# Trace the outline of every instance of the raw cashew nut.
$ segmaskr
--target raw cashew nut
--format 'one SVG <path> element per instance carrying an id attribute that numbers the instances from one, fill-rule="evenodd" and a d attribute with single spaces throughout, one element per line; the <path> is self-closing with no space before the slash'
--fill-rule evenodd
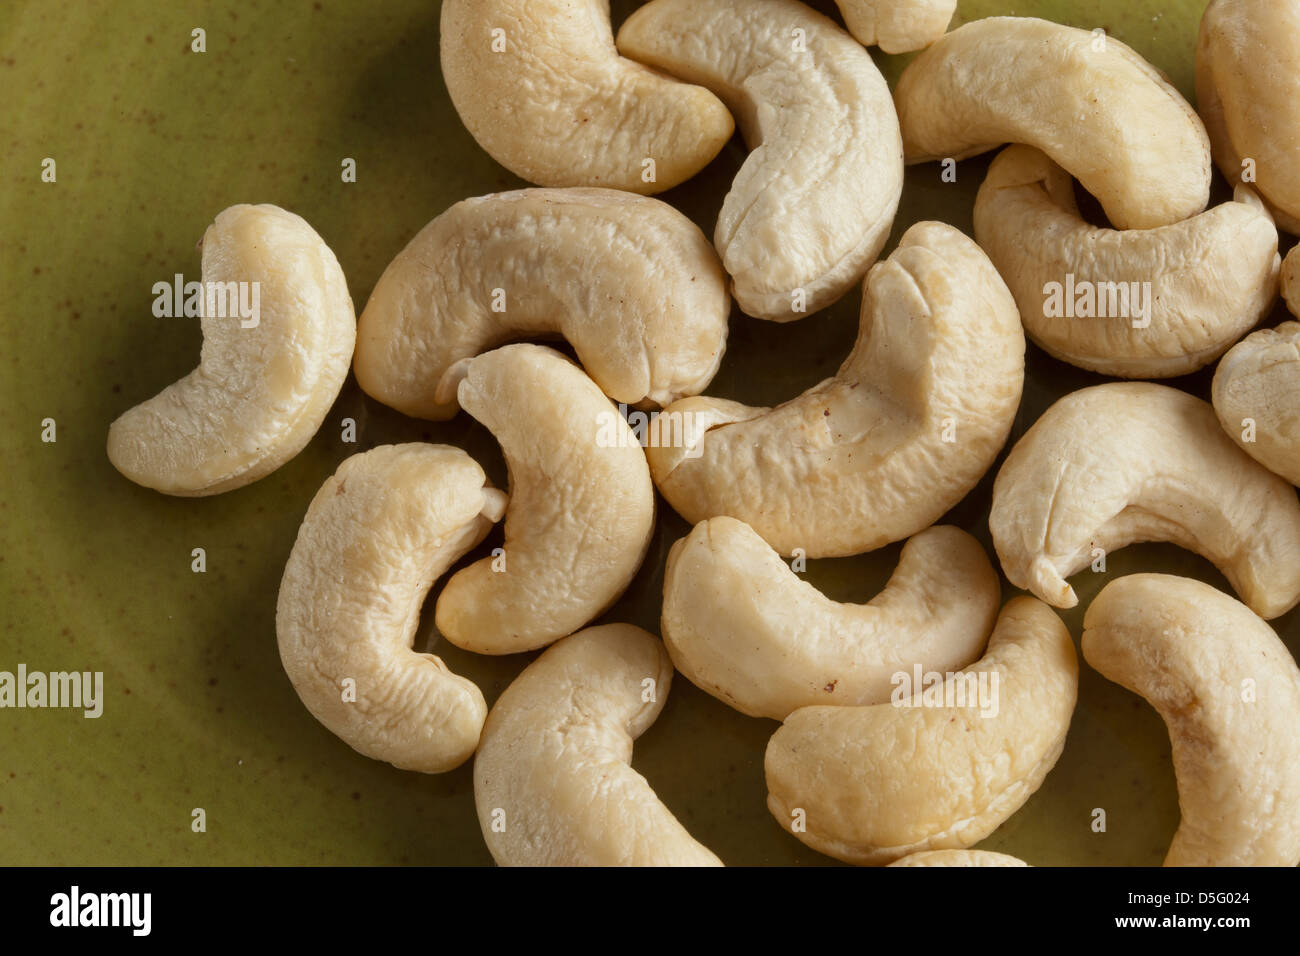
<path id="1" fill-rule="evenodd" d="M 483 654 L 507 654 L 538 648 L 576 631 L 614 603 L 630 583 L 647 551 L 655 516 L 654 490 L 641 446 L 623 418 L 582 370 L 552 349 L 517 343 L 456 364 L 447 374 L 457 385 L 460 404 L 499 440 L 510 472 L 510 503 L 505 515 L 505 537 L 502 555 L 484 558 L 452 576 L 436 604 L 436 625 L 443 636 L 459 647 Z"/>
<path id="2" fill-rule="evenodd" d="M 773 410 L 698 396 L 673 403 L 657 421 L 647 453 L 656 484 L 673 507 L 692 524 L 723 513 L 744 521 L 782 555 L 801 547 L 809 558 L 865 552 L 928 528 L 975 486 L 1003 446 L 1018 408 L 1023 380 L 1024 336 L 1015 303 L 993 266 L 975 243 L 950 225 L 924 221 L 909 228 L 890 257 L 873 268 L 865 281 L 858 343 L 836 375 Z M 676 425 L 682 438 L 664 434 Z"/>
<path id="3" fill-rule="evenodd" d="M 654 723 L 665 703 L 674 670 L 662 644 L 649 633 L 625 623 L 586 629 L 555 644 L 527 667 L 497 700 L 487 718 L 474 767 L 475 804 L 484 838 L 494 859 L 502 866 L 721 866 L 716 855 L 694 840 L 656 795 L 647 781 L 630 766 L 634 740 Z"/>
<path id="4" fill-rule="evenodd" d="M 878 45 L 883 52 L 894 54 L 915 51 L 927 46 L 944 34 L 951 20 L 958 0 L 835 0 L 849 32 L 864 46 Z"/>
<path id="5" fill-rule="evenodd" d="M 456 768 L 474 752 L 487 711 L 483 695 L 471 681 L 451 673 L 439 657 L 411 651 L 422 604 L 434 580 L 481 540 L 506 507 L 503 493 L 490 487 L 479 465 L 459 448 L 418 443 L 382 446 L 346 459 L 315 495 L 301 526 L 280 585 L 275 622 L 282 665 L 304 705 L 320 722 L 358 752 L 405 769 L 434 773 Z"/>
<path id="6" fill-rule="evenodd" d="M 1108 583 L 1085 613 L 1082 651 L 1087 662 L 1107 678 L 1146 698 L 1168 725 L 1182 818 L 1165 860 L 1165 866 L 1294 866 L 1300 863 L 1300 669 L 1272 629 L 1238 601 L 1199 581 L 1159 574 L 1135 574 Z"/>
<path id="7" fill-rule="evenodd" d="M 362 389 L 383 403 L 415 417 L 444 420 L 456 413 L 455 395 L 435 392 L 440 380 L 452 363 L 521 336 L 558 333 L 571 342 L 588 373 L 609 396 L 630 406 L 647 400 L 661 405 L 704 390 L 716 371 L 724 352 L 730 307 L 725 275 L 709 242 L 693 223 L 666 203 L 609 189 L 526 189 L 461 201 L 428 224 L 386 268 L 361 316 L 354 367 Z"/>
<path id="8" fill-rule="evenodd" d="M 1255 460 L 1293 484 L 1300 484 L 1300 323 L 1288 321 L 1273 329 L 1264 329 L 1249 335 L 1229 351 L 1220 362 L 1213 379 L 1212 398 L 1214 409 L 1226 434 Z"/>
<path id="9" fill-rule="evenodd" d="M 1288 0 L 1214 0 L 1204 9 L 1195 55 L 1195 79 L 1198 107 L 1208 133 L 1216 163 L 1230 183 L 1251 182 L 1259 190 L 1281 229 L 1300 236 L 1300 173 L 1295 158 L 1300 149 L 1300 117 L 1296 105 L 1300 100 L 1300 7 Z"/>
<path id="10" fill-rule="evenodd" d="M 1289 310 L 1294 316 L 1300 316 L 1300 245 L 1292 247 L 1282 262 L 1280 282 L 1282 295 Z"/>
<path id="11" fill-rule="evenodd" d="M 978 658 L 994 625 L 1001 598 L 1000 581 L 978 541 L 956 527 L 936 526 L 919 533 L 905 544 L 897 569 L 884 589 L 866 605 L 843 604 L 830 600 L 801 578 L 746 524 L 726 516 L 704 520 L 670 550 L 665 571 L 662 633 L 676 668 L 697 686 L 745 714 L 783 720 L 797 708 L 821 704 L 866 705 L 887 701 L 894 687 L 893 676 L 919 665 L 925 670 L 955 671 Z"/>
<path id="12" fill-rule="evenodd" d="M 751 151 L 724 199 L 713 240 L 733 283 L 733 293 L 743 310 L 753 316 L 780 321 L 796 320 L 837 300 L 861 278 L 887 239 L 902 191 L 902 146 L 888 86 L 867 52 L 829 19 L 792 0 L 653 0 L 633 13 L 618 32 L 618 47 L 624 54 L 711 89 L 730 106 Z"/>
<path id="13" fill-rule="evenodd" d="M 1013 856 L 996 852 L 979 850 L 958 850 L 953 849 L 927 851 L 911 854 L 887 865 L 891 867 L 1026 867 L 1030 865 Z"/>
<path id="14" fill-rule="evenodd" d="M 816 706 L 794 711 L 768 743 L 765 762 L 770 812 L 798 839 L 819 851 L 854 864 L 883 864 L 921 850 L 969 847 L 989 835 L 1035 792 L 1062 752 L 1077 694 L 1077 661 L 1068 629 L 1051 609 L 1035 599 L 1022 597 L 1011 600 L 1001 611 L 984 657 L 961 672 L 916 690 L 917 696 L 867 707 Z M 985 710 L 974 703 L 982 682 L 996 706 Z"/>
<path id="15" fill-rule="evenodd" d="M 731 137 L 735 125 L 725 106 L 705 89 L 679 82 L 619 56 L 613 40 L 608 0 L 443 0 L 441 11 L 440 55 L 443 77 L 455 108 L 472 136 L 493 158 L 525 180 L 545 186 L 602 186 L 648 194 L 668 189 L 690 178 L 712 160 Z"/>
<path id="16" fill-rule="evenodd" d="M 1236 199 L 1170 226 L 1141 230 L 1115 230 L 1093 227 L 1078 214 L 1070 175 L 1035 148 L 1013 144 L 996 157 L 979 191 L 974 208 L 975 236 L 1014 294 L 1028 336 L 1053 356 L 1089 370 L 1130 378 L 1159 378 L 1189 373 L 1212 361 L 1269 312 L 1276 297 L 1280 262 L 1276 227 L 1256 196 L 1245 186 L 1237 186 Z"/>
<path id="17" fill-rule="evenodd" d="M 966 158 L 1011 141 L 1040 148 L 1077 179 L 1100 202 L 1114 227 L 1148 229 L 1177 222 L 1202 212 L 1208 202 L 1211 171 L 1209 140 L 1197 114 L 1163 75 L 1123 43 L 1111 38 L 1035 18 L 993 17 L 972 21 L 944 35 L 907 65 L 896 86 L 895 97 L 907 163 Z"/>
<path id="18" fill-rule="evenodd" d="M 199 367 L 151 399 L 123 413 L 109 428 L 107 455 L 119 472 L 138 484 L 177 496 L 206 496 L 239 488 L 267 475 L 298 454 L 316 432 L 346 379 L 355 339 L 356 320 L 344 275 L 332 251 L 302 218 L 272 205 L 233 205 L 220 213 L 201 239 L 203 302 L 201 325 L 204 338 Z"/>
<path id="19" fill-rule="evenodd" d="M 995 480 L 989 526 L 1004 572 L 1014 586 L 1025 588 L 1056 607 L 1074 607 L 1078 597 L 1065 579 L 1104 554 L 1138 541 L 1168 541 L 1199 553 L 1216 565 L 1256 614 L 1273 619 L 1300 602 L 1300 508 L 1295 489 L 1246 455 L 1224 434 L 1209 404 L 1175 388 L 1148 383 L 1109 383 L 1075 391 L 1054 403 L 1012 448 Z"/>

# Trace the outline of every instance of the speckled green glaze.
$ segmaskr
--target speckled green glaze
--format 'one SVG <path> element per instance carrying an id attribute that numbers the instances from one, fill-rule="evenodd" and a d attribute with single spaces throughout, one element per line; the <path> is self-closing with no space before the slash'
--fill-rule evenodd
<path id="1" fill-rule="evenodd" d="M 198 278 L 196 242 L 217 211 L 235 202 L 274 202 L 306 217 L 339 255 L 359 310 L 385 264 L 426 221 L 459 199 L 520 185 L 478 149 L 455 116 L 437 70 L 438 4 L 427 0 L 65 3 L 15 0 L 0 4 L 0 72 L 9 106 L 0 116 L 0 268 L 5 295 L 0 324 L 0 668 L 104 670 L 107 702 L 98 721 L 67 710 L 0 710 L 0 864 L 490 864 L 474 815 L 470 767 L 432 777 L 398 771 L 355 754 L 315 722 L 297 700 L 279 665 L 274 632 L 276 586 L 312 493 L 354 447 L 341 443 L 339 419 L 356 418 L 362 446 L 425 438 L 464 446 L 502 481 L 504 468 L 492 437 L 465 416 L 439 426 L 409 420 L 366 399 L 349 383 L 313 444 L 279 472 L 245 489 L 210 499 L 171 499 L 132 485 L 110 467 L 103 448 L 109 421 L 194 366 L 200 339 L 196 322 L 151 317 L 151 284 L 179 272 Z M 982 845 L 1042 864 L 1158 864 L 1177 823 L 1176 793 L 1164 726 L 1145 703 L 1083 668 L 1079 705 L 1062 760 L 1028 804 Z M 776 723 L 743 717 L 679 678 L 658 723 L 637 743 L 635 763 L 693 834 L 731 864 L 830 863 L 785 834 L 766 811 L 761 757 Z M 729 353 L 711 392 L 752 402 L 775 403 L 834 372 L 857 332 L 857 294 L 824 313 L 786 326 L 735 317 Z M 1194 37 L 1203 2 L 970 2 L 961 4 L 962 19 L 1011 12 L 1106 28 L 1160 66 L 1190 96 Z M 973 196 L 988 160 L 963 163 L 958 184 L 940 184 L 935 165 L 910 170 L 894 237 L 919 218 L 941 218 L 969 231 Z M 808 578 L 837 599 L 867 600 L 884 582 L 898 557 L 897 544 L 867 556 L 810 563 Z M 1137 546 L 1111 555 L 1108 574 L 1075 578 L 1083 608 L 1107 578 L 1145 569 L 1191 575 L 1227 587 L 1208 563 L 1170 546 Z M 686 525 L 667 509 L 644 570 L 609 618 L 657 629 L 664 554 Z M 1027 389 L 1013 440 L 1063 392 L 1101 380 L 1030 350 Z M 700 177 L 665 196 L 709 230 L 743 150 L 734 143 Z M 529 658 L 479 658 L 440 643 L 428 623 L 422 636 L 493 700 Z M 987 543 L 991 475 L 948 517 Z M 1274 622 L 1298 650 L 1300 616 Z M 57 184 L 39 182 L 42 158 L 57 159 Z M 190 53 L 192 28 L 207 29 L 207 53 Z M 207 573 L 190 572 L 192 548 L 207 549 Z M 57 419 L 57 443 L 40 442 L 40 421 Z M 357 183 L 341 183 L 340 162 L 356 159 Z M 1094 807 L 1107 809 L 1107 832 L 1091 832 Z M 191 811 L 206 810 L 207 833 L 191 832 Z M 906 58 L 878 57 L 892 81 Z M 1179 382 L 1205 397 L 1208 374 Z M 1081 610 L 1065 615 L 1077 638 Z M 618 19 L 636 4 L 614 2 Z"/>

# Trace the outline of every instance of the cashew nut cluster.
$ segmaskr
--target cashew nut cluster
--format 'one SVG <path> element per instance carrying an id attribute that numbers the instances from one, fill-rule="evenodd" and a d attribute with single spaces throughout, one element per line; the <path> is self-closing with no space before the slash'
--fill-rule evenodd
<path id="1" fill-rule="evenodd" d="M 525 189 L 461 201 L 428 224 L 387 267 L 359 320 L 354 366 L 359 384 L 372 397 L 415 418 L 446 419 L 457 411 L 454 390 L 441 394 L 436 389 L 450 365 L 514 338 L 558 332 L 572 344 L 589 375 L 614 400 L 633 405 L 648 401 L 661 405 L 704 390 L 716 372 L 725 348 L 730 307 L 726 276 L 710 243 L 693 222 L 669 205 L 656 200 L 606 189 Z"/>
<path id="2" fill-rule="evenodd" d="M 694 840 L 653 791 L 646 779 L 630 767 L 634 741 L 658 718 L 669 692 L 673 667 L 661 643 L 644 630 L 624 623 L 584 629 L 552 646 L 520 674 L 495 703 L 485 723 L 474 767 L 474 797 L 481 829 L 493 858 L 502 866 L 716 866 L 722 864 L 714 854 Z"/>
<path id="3" fill-rule="evenodd" d="M 344 275 L 332 251 L 303 218 L 272 205 L 235 205 L 219 213 L 202 237 L 203 342 L 199 367 L 152 398 L 128 410 L 110 425 L 106 454 L 119 472 L 138 484 L 177 496 L 207 496 L 239 488 L 267 475 L 298 454 L 316 433 L 346 379 L 355 339 L 356 319 Z"/>
<path id="4" fill-rule="evenodd" d="M 836 375 L 773 410 L 697 396 L 673 403 L 657 422 L 661 427 L 646 451 L 657 488 L 679 513 L 693 524 L 719 514 L 744 521 L 782 555 L 802 548 L 807 557 L 840 556 L 868 551 L 927 529 L 974 487 L 1003 447 L 1019 405 L 1024 373 L 1024 335 L 1014 299 L 982 250 L 959 230 L 939 222 L 919 222 L 906 231 L 892 256 L 873 267 L 865 281 L 858 342 Z M 676 422 L 680 440 L 674 442 L 663 433 Z"/>
<path id="5" fill-rule="evenodd" d="M 471 135 L 494 159 L 524 179 L 543 186 L 601 186 L 651 195 L 679 184 L 706 166 L 729 140 L 735 125 L 726 107 L 708 90 L 681 82 L 620 56 L 613 40 L 608 3 L 587 0 L 444 0 L 441 7 L 440 55 L 443 78 L 455 108 Z"/>
<path id="6" fill-rule="evenodd" d="M 814 706 L 794 711 L 768 743 L 765 761 L 769 811 L 799 840 L 823 853 L 857 864 L 883 864 L 922 850 L 967 848 L 983 839 L 1023 805 L 1040 785 L 1061 754 L 1076 700 L 1077 662 L 1070 634 L 1056 613 L 1037 599 L 1022 597 L 1010 600 L 1000 613 L 985 655 L 965 670 L 915 689 L 915 696 L 866 707 Z"/>
<path id="7" fill-rule="evenodd" d="M 1109 582 L 1085 613 L 1082 651 L 1087 662 L 1107 678 L 1146 698 L 1165 720 L 1169 733 L 1182 818 L 1165 860 L 1165 866 L 1296 866 L 1300 861 L 1300 668 L 1271 628 L 1241 603 L 1200 581 L 1160 574 L 1137 574 Z"/>
<path id="8" fill-rule="evenodd" d="M 346 459 L 315 495 L 301 526 L 280 583 L 275 626 L 283 667 L 303 703 L 321 723 L 360 753 L 405 769 L 437 774 L 460 765 L 474 752 L 487 711 L 483 695 L 472 682 L 451 672 L 439 657 L 412 651 L 422 603 L 433 582 L 481 540 L 505 509 L 505 495 L 489 485 L 480 466 L 464 452 L 451 446 L 418 444 L 384 445 Z"/>
<path id="9" fill-rule="evenodd" d="M 1260 330 L 1248 336 L 1228 351 L 1217 367 L 1212 386 L 1212 399 L 1215 412 L 1227 435 L 1255 460 L 1293 484 L 1300 484 L 1300 322 L 1288 321 L 1272 329 Z"/>
<path id="10" fill-rule="evenodd" d="M 1026 867 L 1030 865 L 1013 856 L 996 852 L 979 850 L 934 850 L 911 854 L 887 865 L 891 867 Z"/>
<path id="11" fill-rule="evenodd" d="M 1112 224 L 1119 229 L 1148 229 L 1179 222 L 1204 210 L 1209 198 L 1211 167 L 1209 139 L 1196 113 L 1164 76 L 1127 46 L 1113 38 L 1035 18 L 990 17 L 965 24 L 943 36 L 914 59 L 902 73 L 894 92 L 907 163 L 968 158 L 1008 142 L 1036 146 L 1081 182 L 1084 188 L 1099 200 Z"/>
<path id="12" fill-rule="evenodd" d="M 505 540 L 500 554 L 486 557 L 453 575 L 438 600 L 435 620 L 440 633 L 457 646 L 483 654 L 506 654 L 536 649 L 576 631 L 608 608 L 627 588 L 646 554 L 655 521 L 654 491 L 642 448 L 625 420 L 581 369 L 551 348 L 516 343 L 458 363 L 446 374 L 456 383 L 460 405 L 499 440 L 510 472 L 510 502 L 505 514 Z"/>
<path id="13" fill-rule="evenodd" d="M 1300 116 L 1295 107 L 1300 98 L 1300 7 L 1289 0 L 1212 0 L 1203 12 L 1195 54 L 1195 83 L 1198 106 L 1212 145 L 1214 160 L 1230 183 L 1253 182 L 1281 228 L 1300 236 L 1300 172 L 1294 159 L 1300 150 Z"/>
<path id="14" fill-rule="evenodd" d="M 1012 145 L 997 156 L 979 190 L 974 211 L 975 236 L 1014 294 L 1028 336 L 1053 356 L 1089 370 L 1129 378 L 1156 378 L 1187 374 L 1212 361 L 1269 312 L 1277 295 L 1279 264 L 1277 231 L 1267 211 L 1249 188 L 1238 185 L 1234 200 L 1177 223 L 1152 229 L 1112 230 L 1092 226 L 1079 215 L 1069 174 L 1036 148 Z"/>
<path id="15" fill-rule="evenodd" d="M 745 313 L 761 318 L 788 322 L 835 302 L 861 278 L 887 239 L 902 191 L 903 155 L 897 120 L 887 85 L 867 51 L 830 20 L 795 0 L 652 0 L 631 15 L 618 32 L 618 48 L 628 56 L 710 88 L 728 104 L 751 151 L 723 202 L 713 239 L 733 284 L 733 294 Z"/>
<path id="16" fill-rule="evenodd" d="M 798 708 L 822 704 L 869 705 L 889 700 L 899 672 L 959 670 L 978 658 L 994 625 L 1002 595 L 999 579 L 978 541 L 956 527 L 935 526 L 917 534 L 904 546 L 898 567 L 883 591 L 865 605 L 840 604 L 827 598 L 797 575 L 748 525 L 729 517 L 715 517 L 700 523 L 671 549 L 665 570 L 662 633 L 676 668 L 697 686 L 745 714 L 783 720 Z"/>
<path id="17" fill-rule="evenodd" d="M 1209 404 L 1175 388 L 1149 383 L 1110 383 L 1074 391 L 1053 404 L 1012 448 L 995 480 L 989 527 L 1007 579 L 1057 607 L 1074 607 L 1078 597 L 1065 579 L 1107 553 L 1135 542 L 1168 541 L 1198 553 L 1216 565 L 1251 609 L 1264 618 L 1277 617 L 1300 602 L 1300 508 L 1295 489 L 1248 456 L 1225 435 Z"/>
<path id="18" fill-rule="evenodd" d="M 864 46 L 878 45 L 882 51 L 892 54 L 911 52 L 927 46 L 944 34 L 957 6 L 957 0 L 835 0 L 847 29 Z"/>

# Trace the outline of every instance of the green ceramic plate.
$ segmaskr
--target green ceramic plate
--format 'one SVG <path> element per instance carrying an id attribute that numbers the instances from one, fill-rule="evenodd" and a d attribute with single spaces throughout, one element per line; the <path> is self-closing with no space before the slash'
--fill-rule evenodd
<path id="1" fill-rule="evenodd" d="M 439 4 L 428 0 L 247 2 L 10 0 L 0 6 L 0 72 L 8 106 L 0 117 L 0 263 L 5 305 L 0 321 L 0 669 L 103 671 L 105 700 L 98 720 L 70 710 L 0 710 L 0 864 L 489 864 L 474 813 L 470 766 L 438 777 L 406 773 L 359 756 L 318 725 L 298 701 L 279 664 L 274 631 L 276 586 L 312 493 L 346 455 L 379 443 L 425 439 L 461 445 L 505 481 L 495 441 L 466 415 L 439 426 L 405 419 L 347 386 L 312 445 L 278 472 L 249 487 L 210 499 L 174 499 L 134 486 L 110 467 L 103 448 L 109 422 L 195 365 L 201 336 L 194 320 L 153 318 L 151 286 L 179 272 L 198 278 L 196 242 L 217 212 L 236 202 L 272 202 L 303 215 L 337 252 L 359 311 L 385 264 L 425 222 L 459 199 L 521 185 L 477 147 L 454 113 L 437 68 Z M 1147 704 L 1082 667 L 1079 705 L 1063 756 L 1038 794 L 982 845 L 1042 864 L 1158 864 L 1177 824 L 1177 800 L 1165 728 Z M 768 816 L 761 758 L 775 722 L 745 718 L 679 678 L 658 723 L 637 743 L 634 763 L 693 834 L 731 864 L 830 863 L 795 841 Z M 835 371 L 857 333 L 857 293 L 825 312 L 786 326 L 733 316 L 729 353 L 710 392 L 759 404 L 777 403 Z M 960 19 L 1015 12 L 1108 31 L 1162 67 L 1190 99 L 1194 39 L 1203 1 L 967 0 Z M 957 184 L 941 184 L 937 165 L 911 169 L 893 236 L 918 219 L 941 218 L 970 232 L 972 200 L 988 159 L 962 163 Z M 896 546 L 856 558 L 810 562 L 806 577 L 837 600 L 865 600 L 883 585 L 899 554 Z M 643 571 L 607 618 L 657 629 L 664 554 L 687 526 L 667 508 Z M 1083 608 L 1107 578 L 1146 569 L 1191 575 L 1227 587 L 1208 562 L 1169 546 L 1136 546 L 1110 556 L 1109 573 L 1075 578 Z M 1054 361 L 1032 346 L 1024 400 L 1012 440 L 1063 392 L 1102 380 Z M 663 196 L 710 229 L 743 150 L 735 142 L 697 179 Z M 494 699 L 531 657 L 475 657 L 442 643 L 428 621 L 419 637 Z M 948 518 L 986 543 L 991 475 Z M 1300 651 L 1300 617 L 1274 622 Z M 359 422 L 359 446 L 341 442 L 341 418 Z M 1208 374 L 1176 383 L 1205 397 Z M 206 549 L 206 573 L 191 571 L 192 548 Z M 206 30 L 206 53 L 191 52 L 192 29 Z M 875 55 L 892 81 L 903 59 Z M 356 160 L 356 183 L 341 181 L 343 159 Z M 1106 832 L 1093 832 L 1093 808 L 1107 810 Z M 45 158 L 55 159 L 57 182 L 41 181 Z M 41 441 L 45 418 L 55 420 L 57 442 Z M 194 809 L 205 810 L 206 832 L 191 829 Z M 635 3 L 614 3 L 620 22 Z M 1081 613 L 1065 615 L 1077 638 Z"/>

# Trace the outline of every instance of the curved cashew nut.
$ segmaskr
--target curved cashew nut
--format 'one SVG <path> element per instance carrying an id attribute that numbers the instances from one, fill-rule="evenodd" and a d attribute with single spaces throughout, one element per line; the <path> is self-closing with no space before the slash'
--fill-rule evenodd
<path id="1" fill-rule="evenodd" d="M 1279 265 L 1277 229 L 1256 196 L 1245 186 L 1237 186 L 1236 199 L 1170 226 L 1146 230 L 1115 230 L 1092 227 L 1077 213 L 1071 176 L 1035 148 L 1012 145 L 997 156 L 979 190 L 974 209 L 975 236 L 1015 295 L 1028 336 L 1053 356 L 1089 370 L 1130 378 L 1153 378 L 1187 374 L 1212 361 L 1270 311 L 1277 292 Z"/>
<path id="2" fill-rule="evenodd" d="M 313 437 L 343 385 L 354 346 L 356 321 L 344 274 L 331 250 L 303 218 L 272 205 L 237 205 L 220 212 L 201 240 L 204 305 L 201 325 L 204 338 L 199 367 L 152 398 L 128 410 L 110 425 L 107 454 L 118 471 L 138 484 L 177 496 L 205 496 L 236 489 L 267 475 L 298 454 Z"/>
<path id="3" fill-rule="evenodd" d="M 1300 669 L 1272 629 L 1238 601 L 1199 581 L 1159 574 L 1137 574 L 1111 581 L 1096 597 L 1085 614 L 1082 652 L 1087 662 L 1107 678 L 1148 699 L 1168 725 L 1182 818 L 1165 860 L 1166 866 L 1294 866 L 1300 863 Z"/>
<path id="4" fill-rule="evenodd" d="M 919 666 L 926 670 L 954 670 L 978 658 L 994 625 L 1002 594 L 999 579 L 978 541 L 956 527 L 935 526 L 917 534 L 905 544 L 897 568 L 882 592 L 865 605 L 843 604 L 830 600 L 802 579 L 746 524 L 726 516 L 704 520 L 670 550 L 665 571 L 662 632 L 675 666 L 697 686 L 745 714 L 783 720 L 797 708 L 821 704 L 866 705 L 888 701 L 894 685 L 890 678 Z"/>
<path id="5" fill-rule="evenodd" d="M 1214 0 L 1204 9 L 1195 54 L 1195 83 L 1198 106 L 1211 142 L 1215 162 L 1231 184 L 1242 182 L 1245 160 L 1250 160 L 1250 178 L 1282 229 L 1300 236 L 1300 172 L 1294 159 L 1300 148 L 1300 125 L 1293 105 L 1300 99 L 1300 11 L 1294 3 L 1271 0 Z"/>
<path id="6" fill-rule="evenodd" d="M 672 665 L 660 642 L 647 632 L 625 623 L 591 628 L 561 640 L 530 664 L 501 695 L 488 715 L 474 767 L 474 797 L 482 832 L 493 858 L 502 866 L 571 866 L 722 865 L 717 857 L 693 839 L 655 794 L 648 782 L 630 766 L 634 740 L 653 724 L 662 709 L 671 684 Z"/>
<path id="7" fill-rule="evenodd" d="M 723 203 L 713 239 L 732 282 L 734 295 L 745 313 L 762 318 L 788 322 L 828 305 L 850 290 L 876 258 L 888 236 L 902 191 L 902 147 L 888 86 L 867 52 L 831 21 L 794 0 L 653 0 L 633 13 L 618 32 L 618 46 L 622 53 L 714 90 L 730 107 L 751 150 Z"/>
<path id="8" fill-rule="evenodd" d="M 527 189 L 466 200 L 455 205 L 427 225 L 386 268 L 361 316 L 354 364 L 359 385 L 374 398 L 411 416 L 433 419 L 450 418 L 456 411 L 455 393 L 437 394 L 436 387 L 452 363 L 521 336 L 558 332 L 571 342 L 588 373 L 611 398 L 632 405 L 647 400 L 659 404 L 702 391 L 713 377 L 724 353 L 730 308 L 725 274 L 708 240 L 691 221 L 664 202 L 610 190 L 584 189 Z"/>
<path id="9" fill-rule="evenodd" d="M 1300 316 L 1300 245 L 1292 247 L 1282 262 L 1280 278 L 1281 293 L 1288 309 L 1294 316 Z"/>
<path id="10" fill-rule="evenodd" d="M 1012 599 L 1001 611 L 984 657 L 960 672 L 913 689 L 917 696 L 868 707 L 817 706 L 794 711 L 768 743 L 765 761 L 769 810 L 806 845 L 844 861 L 862 864 L 886 863 L 920 850 L 968 847 L 989 835 L 1036 791 L 1062 751 L 1077 695 L 1077 661 L 1068 629 L 1051 609 L 1033 598 Z M 986 709 L 976 700 L 981 696 L 993 704 Z"/>
<path id="11" fill-rule="evenodd" d="M 1202 212 L 1208 202 L 1211 171 L 1209 141 L 1199 118 L 1173 86 L 1137 53 L 1115 39 L 1035 18 L 993 17 L 970 22 L 944 35 L 905 68 L 894 91 L 907 163 L 974 156 L 1007 142 L 1029 144 L 1042 150 L 1075 177 L 1098 199 L 1116 228 L 1152 228 L 1177 222 Z"/>
<path id="12" fill-rule="evenodd" d="M 447 374 L 457 382 L 460 405 L 493 433 L 501 445 L 510 473 L 510 503 L 506 512 L 503 554 L 481 560 L 452 576 L 437 602 L 435 623 L 443 636 L 459 647 L 483 654 L 504 654 L 536 649 L 574 632 L 610 606 L 628 586 L 645 556 L 655 520 L 654 491 L 640 444 L 626 422 L 580 368 L 550 348 L 517 343 L 456 364 Z"/>
<path id="13" fill-rule="evenodd" d="M 878 45 L 882 51 L 892 54 L 910 52 L 924 48 L 944 34 L 956 9 L 957 0 L 836 0 L 847 29 L 864 46 Z"/>
<path id="14" fill-rule="evenodd" d="M 1300 395 L 1300 323 L 1288 321 L 1273 329 L 1260 330 L 1248 336 L 1228 351 L 1220 362 L 1213 379 L 1212 400 L 1218 419 L 1229 437 L 1252 458 L 1293 484 L 1300 484 Z"/>
<path id="15" fill-rule="evenodd" d="M 1030 865 L 1013 856 L 992 851 L 951 849 L 927 851 L 911 854 L 887 865 L 891 867 L 1025 867 Z"/>
<path id="16" fill-rule="evenodd" d="M 1280 615 L 1300 601 L 1300 508 L 1295 489 L 1246 455 L 1224 434 L 1209 404 L 1175 388 L 1148 383 L 1109 383 L 1076 391 L 1055 402 L 1012 448 L 995 480 L 989 526 L 1007 579 L 1057 607 L 1075 607 L 1078 596 L 1064 579 L 1090 564 L 1097 556 L 1136 542 L 1165 540 L 1199 553 L 1215 564 L 1250 607 L 1266 619 Z"/>
<path id="17" fill-rule="evenodd" d="M 488 707 L 475 684 L 450 672 L 438 656 L 411 651 L 423 601 L 435 579 L 481 541 L 505 508 L 504 494 L 489 486 L 480 466 L 459 448 L 418 444 L 381 446 L 346 459 L 315 495 L 302 523 L 280 585 L 275 623 L 283 667 L 304 705 L 325 726 L 360 753 L 405 769 L 434 773 L 456 768 L 474 752 Z"/>
<path id="18" fill-rule="evenodd" d="M 653 423 L 647 455 L 656 484 L 673 507 L 692 523 L 723 513 L 745 521 L 782 555 L 803 547 L 808 557 L 839 556 L 871 550 L 929 527 L 972 489 L 1003 447 L 1018 407 L 1023 381 L 1024 335 L 1013 298 L 980 248 L 954 227 L 924 221 L 909 227 L 892 256 L 873 267 L 865 282 L 858 342 L 836 375 L 773 410 L 697 396 L 674 403 Z"/>
<path id="19" fill-rule="evenodd" d="M 707 89 L 679 82 L 618 55 L 613 39 L 608 2 L 581 0 L 444 0 L 441 10 L 440 58 L 444 80 L 455 108 L 472 136 L 493 158 L 525 180 L 545 186 L 602 186 L 651 195 L 679 184 L 706 166 L 730 139 L 735 125 L 725 106 Z"/>

